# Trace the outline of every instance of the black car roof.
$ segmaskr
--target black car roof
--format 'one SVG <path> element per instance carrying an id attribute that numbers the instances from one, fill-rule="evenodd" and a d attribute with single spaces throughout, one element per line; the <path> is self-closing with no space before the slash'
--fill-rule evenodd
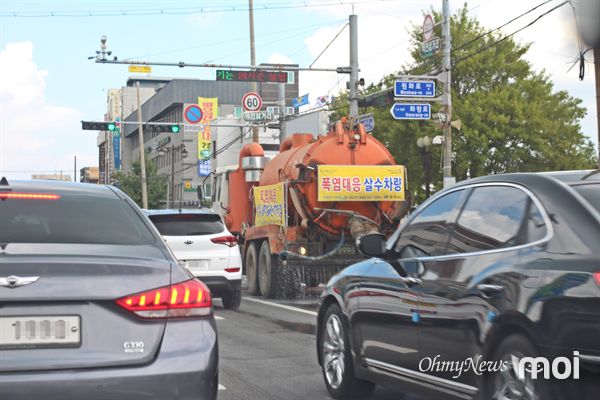
<path id="1" fill-rule="evenodd" d="M 83 195 L 109 197 L 117 197 L 116 193 L 107 185 L 83 183 L 78 183 L 47 180 L 7 180 L 8 185 L 4 185 L 0 184 L 0 190 L 10 190 L 16 192 L 25 192 L 50 193 L 64 195 L 72 194 Z"/>
<path id="2" fill-rule="evenodd" d="M 479 183 L 490 182 L 512 182 L 524 184 L 533 184 L 545 180 L 550 180 L 559 181 L 569 185 L 580 183 L 600 183 L 600 170 L 581 170 L 577 171 L 560 171 L 550 172 L 528 173 L 511 173 L 491 175 L 475 178 L 459 182 L 454 187 L 462 186 Z"/>

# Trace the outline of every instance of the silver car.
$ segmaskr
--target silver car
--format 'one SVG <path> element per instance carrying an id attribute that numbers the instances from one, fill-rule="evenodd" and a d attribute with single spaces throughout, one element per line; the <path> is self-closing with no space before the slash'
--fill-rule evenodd
<path id="1" fill-rule="evenodd" d="M 218 386 L 218 354 L 217 335 L 209 289 L 177 263 L 154 227 L 129 198 L 116 188 L 106 186 L 37 181 L 10 181 L 3 178 L 0 182 L 0 399 L 62 399 L 215 399 Z"/>

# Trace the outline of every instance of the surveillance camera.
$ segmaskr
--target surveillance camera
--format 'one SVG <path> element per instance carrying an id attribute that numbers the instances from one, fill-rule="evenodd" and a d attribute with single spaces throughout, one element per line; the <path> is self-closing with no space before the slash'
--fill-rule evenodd
<path id="1" fill-rule="evenodd" d="M 106 35 L 102 35 L 100 40 L 102 44 L 106 44 L 107 39 Z"/>

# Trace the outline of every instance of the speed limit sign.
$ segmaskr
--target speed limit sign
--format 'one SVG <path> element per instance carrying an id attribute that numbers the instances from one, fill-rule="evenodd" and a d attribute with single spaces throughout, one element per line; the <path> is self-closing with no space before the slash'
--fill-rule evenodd
<path id="1" fill-rule="evenodd" d="M 242 99 L 242 103 L 244 110 L 249 111 L 257 111 L 261 109 L 262 105 L 262 100 L 258 93 L 253 92 L 249 92 L 244 95 Z"/>

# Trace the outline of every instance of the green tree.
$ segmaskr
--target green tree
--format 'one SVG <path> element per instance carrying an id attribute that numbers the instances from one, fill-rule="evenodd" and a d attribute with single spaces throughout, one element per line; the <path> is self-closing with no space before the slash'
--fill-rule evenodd
<path id="1" fill-rule="evenodd" d="M 467 57 L 502 38 L 500 34 L 487 35 L 465 47 L 460 46 L 478 37 L 488 30 L 469 14 L 466 5 L 451 17 L 451 32 L 453 44 L 452 94 L 453 120 L 462 120 L 462 131 L 453 130 L 453 175 L 459 180 L 494 173 L 595 168 L 596 158 L 593 143 L 582 134 L 580 122 L 586 113 L 581 100 L 572 97 L 565 91 L 555 91 L 549 76 L 544 71 L 536 72 L 524 57 L 530 44 L 520 44 L 509 38 L 476 55 Z M 388 147 L 398 162 L 408 166 L 410 188 L 419 200 L 423 199 L 424 174 L 420 151 L 416 145 L 417 138 L 426 135 L 433 137 L 442 133 L 433 121 L 394 121 L 389 112 L 389 106 L 367 110 L 374 113 L 376 122 L 374 135 Z M 428 59 L 422 59 L 420 52 L 421 28 L 413 25 L 411 54 L 414 62 L 401 69 L 398 73 L 422 75 L 440 69 L 442 58 L 440 53 Z M 432 146 L 434 187 L 439 189 L 442 185 L 441 160 L 441 146 Z M 392 85 L 394 73 L 383 78 L 381 84 L 369 86 L 365 92 L 370 93 Z M 347 112 L 341 101 L 337 102 L 336 116 Z M 433 104 L 433 114 L 440 110 L 439 104 Z M 441 37 L 441 26 L 436 26 L 436 35 Z M 436 20 L 441 20 L 441 14 L 433 11 Z"/>
<path id="2" fill-rule="evenodd" d="M 145 164 L 147 184 L 148 206 L 151 209 L 161 208 L 164 204 L 167 194 L 167 177 L 158 175 L 157 171 L 157 167 L 153 160 L 148 158 L 148 153 L 145 154 Z M 141 178 L 141 164 L 139 159 L 132 163 L 132 171 L 125 173 L 121 171 L 116 172 L 113 177 L 118 183 L 119 188 L 134 200 L 138 206 L 142 207 Z"/>

